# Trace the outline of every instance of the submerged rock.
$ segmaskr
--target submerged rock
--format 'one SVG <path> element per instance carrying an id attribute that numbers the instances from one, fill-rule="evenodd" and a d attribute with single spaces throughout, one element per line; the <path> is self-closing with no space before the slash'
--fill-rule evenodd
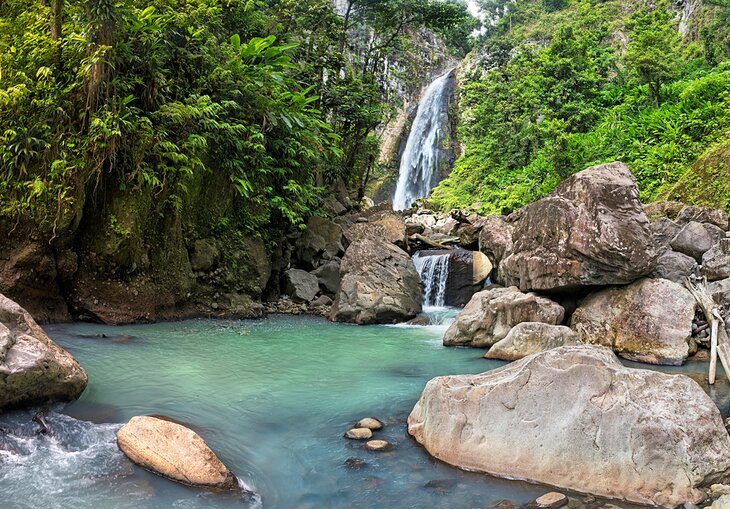
<path id="1" fill-rule="evenodd" d="M 535 322 L 523 322 L 512 328 L 505 338 L 493 345 L 484 357 L 490 359 L 497 359 L 511 361 L 517 360 L 526 356 L 562 346 L 579 344 L 580 342 L 575 332 L 568 327 Z"/>
<path id="2" fill-rule="evenodd" d="M 525 479 L 576 491 L 645 504 L 672 506 L 700 502 L 706 497 L 701 488 L 730 478 L 730 439 L 715 404 L 696 383 L 687 377 L 624 367 L 608 348 L 586 345 L 561 347 L 528 357 L 499 369 L 476 375 L 461 375 L 434 378 L 428 383 L 408 419 L 408 432 L 435 457 L 458 467 L 513 479 Z"/>
<path id="3" fill-rule="evenodd" d="M 577 333 L 582 342 L 607 346 L 625 358 L 655 364 L 679 365 L 685 362 L 689 354 L 689 341 L 692 335 L 692 324 L 695 313 L 696 303 L 689 291 L 679 284 L 663 279 L 643 279 L 629 286 L 609 288 L 589 295 L 571 317 L 571 326 Z"/>
<path id="4" fill-rule="evenodd" d="M 652 272 L 656 265 L 656 253 L 648 219 L 641 205 L 635 178 L 625 164 L 616 162 L 586 169 L 563 181 L 550 196 L 525 207 L 509 218 L 514 224 L 514 245 L 512 253 L 503 260 L 499 268 L 499 275 L 506 285 L 516 285 L 522 290 L 562 290 L 580 287 L 613 284 L 626 284 Z"/>
<path id="5" fill-rule="evenodd" d="M 83 391 L 88 383 L 87 375 L 73 357 L 50 339 L 25 309 L 13 301 L 0 294 L 0 408 L 27 405 L 40 401 L 53 400 L 67 401 L 77 398 Z"/>
<path id="6" fill-rule="evenodd" d="M 360 324 L 389 323 L 408 320 L 416 316 L 421 310 L 421 283 L 419 275 L 412 260 L 408 254 L 390 242 L 377 238 L 368 238 L 354 242 L 348 247 L 341 265 L 342 280 L 329 318 L 338 322 L 351 322 Z"/>
<path id="7" fill-rule="evenodd" d="M 506 337 L 510 330 L 516 325 L 523 322 L 541 322 L 555 325 L 563 322 L 564 308 L 551 300 L 533 293 L 523 293 L 515 287 L 509 288 L 496 288 L 476 293 L 447 330 L 443 340 L 444 345 L 453 346 L 489 347 Z"/>
<path id="8" fill-rule="evenodd" d="M 133 418 L 117 432 L 117 443 L 122 452 L 133 462 L 147 469 L 171 479 L 189 485 L 227 490 L 239 488 L 237 479 L 205 443 L 201 437 L 190 429 L 177 423 L 149 416 L 138 416 Z"/>

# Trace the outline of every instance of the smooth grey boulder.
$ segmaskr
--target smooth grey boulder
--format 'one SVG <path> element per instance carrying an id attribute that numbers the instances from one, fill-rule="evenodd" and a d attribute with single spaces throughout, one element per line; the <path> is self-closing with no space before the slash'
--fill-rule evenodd
<path id="1" fill-rule="evenodd" d="M 703 487 L 730 479 L 730 440 L 717 407 L 696 382 L 685 376 L 624 367 L 608 348 L 586 345 L 561 347 L 527 357 L 498 369 L 481 374 L 438 377 L 429 381 L 408 419 L 408 431 L 435 458 L 460 468 L 512 479 L 524 479 L 576 491 L 638 503 L 671 507 L 687 503 L 698 504 L 705 499 Z"/>
<path id="2" fill-rule="evenodd" d="M 417 315 L 421 310 L 421 297 L 422 287 L 419 275 L 411 258 L 406 252 L 384 239 L 373 237 L 356 241 L 349 246 L 341 263 L 341 282 L 330 315 L 331 320 L 339 322 L 350 322 L 359 324 L 390 323 L 409 320 Z"/>
<path id="3" fill-rule="evenodd" d="M 72 356 L 52 341 L 30 315 L 15 302 L 0 294 L 0 408 L 21 406 L 47 400 L 66 401 L 75 399 L 82 393 L 88 383 L 87 375 Z"/>
<path id="4" fill-rule="evenodd" d="M 704 254 L 710 249 L 716 241 L 704 225 L 694 221 L 690 221 L 682 227 L 682 228 L 670 243 L 671 248 L 676 251 L 692 257 L 700 263 Z"/>
<path id="5" fill-rule="evenodd" d="M 574 312 L 571 318 L 571 325 L 582 342 L 610 347 L 622 357 L 632 360 L 654 364 L 682 365 L 689 355 L 689 343 L 692 333 L 692 323 L 695 315 L 696 303 L 689 291 L 679 284 L 663 279 L 642 279 L 628 286 L 608 288 L 589 295 Z"/>
<path id="6" fill-rule="evenodd" d="M 512 328 L 505 338 L 495 343 L 485 355 L 484 358 L 512 361 L 520 359 L 526 356 L 562 346 L 580 344 L 579 338 L 573 330 L 566 326 L 554 325 L 537 322 L 523 322 Z"/>
<path id="7" fill-rule="evenodd" d="M 499 277 L 505 284 L 518 286 L 522 290 L 557 291 L 612 284 L 626 284 L 655 271 L 657 254 L 648 219 L 641 204 L 635 178 L 625 164 L 617 162 L 585 169 L 565 180 L 547 197 L 525 207 L 508 218 L 514 225 L 514 245 L 512 251 L 499 265 Z"/>
<path id="8" fill-rule="evenodd" d="M 315 275 L 299 269 L 289 269 L 284 273 L 283 280 L 283 289 L 285 294 L 291 297 L 294 302 L 307 303 L 312 301 L 319 291 L 319 282 Z"/>
<path id="9" fill-rule="evenodd" d="M 330 260 L 311 273 L 316 276 L 316 277 L 321 288 L 332 294 L 336 293 L 340 284 L 340 262 L 337 260 Z"/>
<path id="10" fill-rule="evenodd" d="M 723 238 L 702 256 L 702 274 L 710 281 L 715 281 L 730 278 L 730 238 Z"/>
<path id="11" fill-rule="evenodd" d="M 540 322 L 555 325 L 562 322 L 564 315 L 564 308 L 551 300 L 533 293 L 523 293 L 517 287 L 487 289 L 476 293 L 457 316 L 444 335 L 443 345 L 450 346 L 490 347 L 507 336 L 511 329 L 516 325 L 523 322 Z"/>
<path id="12" fill-rule="evenodd" d="M 696 260 L 690 256 L 668 249 L 657 258 L 657 267 L 652 277 L 666 279 L 681 284 L 685 278 L 692 274 L 697 266 Z"/>

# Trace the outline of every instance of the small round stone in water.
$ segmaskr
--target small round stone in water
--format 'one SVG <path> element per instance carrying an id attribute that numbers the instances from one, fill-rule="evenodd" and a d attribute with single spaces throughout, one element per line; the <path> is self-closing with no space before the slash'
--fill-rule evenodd
<path id="1" fill-rule="evenodd" d="M 363 440 L 368 439 L 372 437 L 372 432 L 369 428 L 359 427 L 358 428 L 354 428 L 347 431 L 344 436 L 349 439 L 359 440 Z"/>
<path id="2" fill-rule="evenodd" d="M 391 449 L 394 445 L 389 442 L 384 440 L 369 440 L 365 445 L 366 448 L 371 450 L 378 451 L 382 451 Z"/>
<path id="3" fill-rule="evenodd" d="M 383 423 L 377 419 L 369 417 L 360 420 L 357 424 L 357 428 L 367 428 L 371 430 L 379 430 L 383 428 Z"/>
<path id="4" fill-rule="evenodd" d="M 544 509 L 555 509 L 563 506 L 568 503 L 568 498 L 564 494 L 556 492 L 550 492 L 536 499 L 536 503 L 539 508 Z"/>

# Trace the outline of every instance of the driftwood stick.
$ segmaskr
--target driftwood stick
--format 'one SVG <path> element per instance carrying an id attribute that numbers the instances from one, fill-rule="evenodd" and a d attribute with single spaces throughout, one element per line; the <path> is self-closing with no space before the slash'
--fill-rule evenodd
<path id="1" fill-rule="evenodd" d="M 418 241 L 435 248 L 447 250 L 452 250 L 454 247 L 444 244 L 440 243 L 431 239 L 420 234 L 414 234 L 411 238 Z"/>
<path id="2" fill-rule="evenodd" d="M 714 300 L 710 292 L 705 278 L 685 278 L 685 285 L 692 295 L 703 312 L 706 320 L 711 328 L 711 350 L 709 380 L 709 384 L 714 384 L 716 376 L 716 365 L 718 354 L 726 375 L 730 377 L 730 341 L 727 334 L 721 312 L 721 307 Z"/>

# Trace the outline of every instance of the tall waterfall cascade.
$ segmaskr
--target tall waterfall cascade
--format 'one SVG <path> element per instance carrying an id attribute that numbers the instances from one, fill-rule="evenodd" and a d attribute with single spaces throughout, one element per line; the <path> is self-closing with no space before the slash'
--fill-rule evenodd
<path id="1" fill-rule="evenodd" d="M 413 257 L 413 261 L 420 276 L 423 286 L 423 308 L 438 307 L 445 307 L 447 282 L 449 271 L 449 254 L 433 255 L 423 256 L 416 252 Z"/>
<path id="2" fill-rule="evenodd" d="M 396 210 L 403 210 L 409 208 L 416 199 L 428 196 L 433 188 L 438 183 L 441 158 L 441 144 L 449 122 L 449 107 L 450 81 L 453 68 L 433 81 L 426 90 L 420 103 L 400 163 L 399 176 L 392 207 Z"/>

